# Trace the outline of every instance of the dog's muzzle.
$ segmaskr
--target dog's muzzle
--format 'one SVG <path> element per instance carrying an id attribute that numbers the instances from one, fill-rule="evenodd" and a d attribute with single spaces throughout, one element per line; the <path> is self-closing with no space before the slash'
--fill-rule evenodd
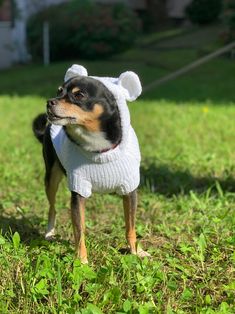
<path id="1" fill-rule="evenodd" d="M 56 106 L 58 103 L 59 102 L 55 99 L 50 99 L 48 100 L 47 101 L 47 109 L 51 109 L 49 108 Z"/>

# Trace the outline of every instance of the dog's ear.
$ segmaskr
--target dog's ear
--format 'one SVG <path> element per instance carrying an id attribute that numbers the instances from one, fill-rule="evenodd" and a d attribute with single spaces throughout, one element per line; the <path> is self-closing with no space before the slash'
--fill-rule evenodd
<path id="1" fill-rule="evenodd" d="M 86 68 L 81 65 L 73 64 L 67 71 L 65 75 L 64 80 L 65 82 L 70 79 L 74 77 L 79 75 L 80 76 L 88 76 L 88 72 L 87 72 Z"/>
<path id="2" fill-rule="evenodd" d="M 126 71 L 121 74 L 118 79 L 118 85 L 122 86 L 127 92 L 126 93 L 126 99 L 129 101 L 133 101 L 141 94 L 142 90 L 142 87 L 139 78 L 137 74 L 131 71 Z"/>

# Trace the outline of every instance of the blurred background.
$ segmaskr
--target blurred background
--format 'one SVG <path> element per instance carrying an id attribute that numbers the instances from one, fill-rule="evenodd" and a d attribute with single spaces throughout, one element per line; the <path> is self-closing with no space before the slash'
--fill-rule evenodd
<path id="1" fill-rule="evenodd" d="M 59 77 L 71 63 L 81 63 L 90 68 L 90 72 L 99 75 L 118 75 L 123 71 L 129 69 L 137 72 L 140 76 L 147 96 L 152 99 L 162 95 L 166 96 L 166 91 L 160 87 L 157 96 L 153 89 L 162 84 L 159 80 L 200 59 L 217 51 L 234 40 L 235 34 L 235 0 L 229 0 L 85 0 L 38 0 L 0 0 L 0 70 L 7 70 L 4 74 L 17 82 L 18 76 L 25 77 L 24 71 L 31 71 L 31 75 L 35 82 L 40 82 L 40 91 L 35 83 L 32 87 L 36 93 L 48 97 L 51 92 L 47 82 L 57 85 L 61 83 Z M 221 88 L 211 93 L 202 88 L 196 99 L 212 99 L 225 98 L 231 94 L 224 91 L 219 95 L 215 95 Z M 230 66 L 235 54 L 233 45 L 215 59 L 222 57 L 227 66 Z M 42 78 L 45 74 L 34 67 L 42 65 L 52 65 L 42 83 Z M 225 64 L 221 63 L 215 67 L 213 63 L 212 69 L 208 69 L 207 73 L 211 80 L 216 69 L 223 68 Z M 11 87 L 4 79 L 0 91 L 11 93 Z M 174 101 L 178 96 L 171 88 Z M 192 88 L 193 94 L 186 98 L 195 98 L 195 94 Z M 15 92 L 22 93 L 18 85 Z M 184 100 L 184 92 L 179 99 Z M 20 66 L 23 72 L 18 71 Z M 203 78 L 208 77 L 201 73 Z M 230 88 L 230 83 L 225 88 Z"/>
<path id="2" fill-rule="evenodd" d="M 127 50 L 135 46 L 157 51 L 166 48 L 157 43 L 161 41 L 175 37 L 202 27 L 210 32 L 202 36 L 192 37 L 186 41 L 173 42 L 170 48 L 189 48 L 189 46 L 197 46 L 199 53 L 208 52 L 217 46 L 222 45 L 233 39 L 235 26 L 235 2 L 231 0 L 101 0 L 45 0 L 0 0 L 0 69 L 9 67 L 15 64 L 33 62 L 42 62 L 47 63 L 60 60 L 79 59 L 93 59 L 106 58 Z M 207 25 L 213 25 L 209 30 Z"/>

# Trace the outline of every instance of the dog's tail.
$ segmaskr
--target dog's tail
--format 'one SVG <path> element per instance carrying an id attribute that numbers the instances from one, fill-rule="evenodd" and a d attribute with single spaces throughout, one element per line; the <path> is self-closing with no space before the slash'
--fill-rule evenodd
<path id="1" fill-rule="evenodd" d="M 38 116 L 34 118 L 32 125 L 32 127 L 35 137 L 42 143 L 43 143 L 43 139 L 47 124 L 47 116 L 44 112 L 43 114 L 39 114 Z"/>

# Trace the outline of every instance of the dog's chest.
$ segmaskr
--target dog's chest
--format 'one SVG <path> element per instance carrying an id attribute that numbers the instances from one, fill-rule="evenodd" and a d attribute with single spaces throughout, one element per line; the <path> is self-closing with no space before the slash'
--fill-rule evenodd
<path id="1" fill-rule="evenodd" d="M 94 132 L 88 131 L 84 128 L 81 126 L 68 125 L 70 126 L 67 126 L 67 131 L 70 137 L 73 138 L 78 138 L 79 142 L 82 146 L 84 150 L 91 151 L 100 151 L 104 149 L 109 149 L 112 145 L 112 143 L 106 139 L 105 133 L 101 131 L 99 132 Z"/>
<path id="2" fill-rule="evenodd" d="M 136 189 L 139 184 L 139 174 L 140 156 L 138 143 L 136 137 L 134 137 L 134 141 L 128 146 L 131 149 L 124 151 L 118 147 L 111 151 L 101 154 L 90 154 L 82 150 L 75 144 L 70 141 L 66 135 L 63 129 L 58 126 L 52 126 L 51 131 L 51 135 L 53 144 L 60 161 L 65 169 L 67 174 L 69 190 L 76 192 L 85 197 L 89 197 L 93 191 L 102 193 L 107 192 L 115 192 L 119 194 L 127 194 Z"/>

